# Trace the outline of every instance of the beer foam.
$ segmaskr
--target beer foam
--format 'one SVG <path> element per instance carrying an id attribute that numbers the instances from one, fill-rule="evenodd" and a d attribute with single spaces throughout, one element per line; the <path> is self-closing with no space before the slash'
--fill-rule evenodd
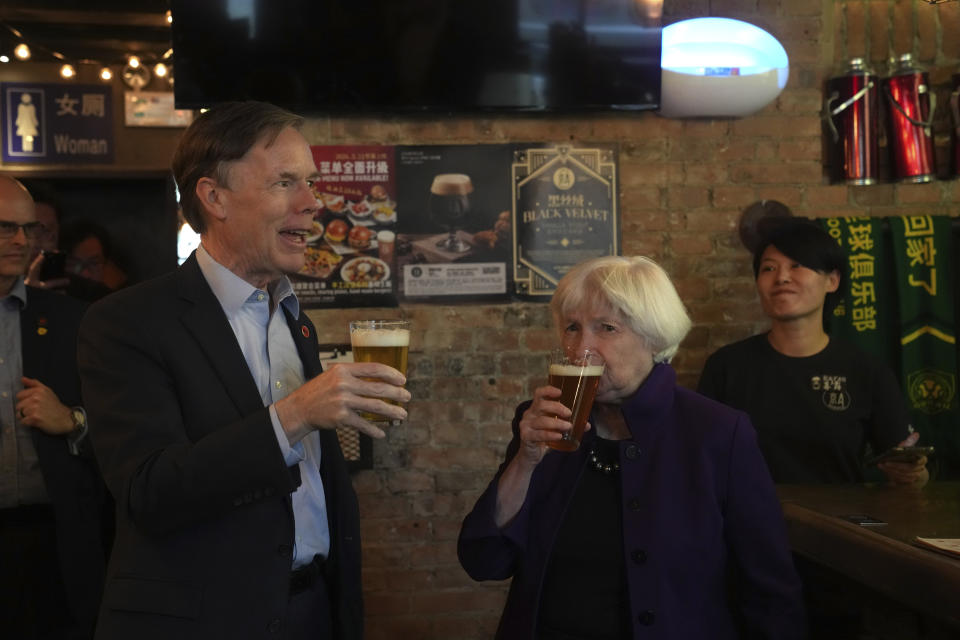
<path id="1" fill-rule="evenodd" d="M 410 333 L 409 329 L 356 329 L 351 332 L 351 342 L 353 346 L 372 347 L 399 347 L 408 346 Z"/>
<path id="2" fill-rule="evenodd" d="M 437 174 L 432 183 L 430 193 L 438 195 L 466 195 L 473 192 L 473 187 L 471 179 L 467 174 Z"/>
<path id="3" fill-rule="evenodd" d="M 556 376 L 572 377 L 587 376 L 587 377 L 602 376 L 604 368 L 602 365 L 589 365 L 583 366 L 571 364 L 551 364 L 549 368 L 549 375 Z"/>

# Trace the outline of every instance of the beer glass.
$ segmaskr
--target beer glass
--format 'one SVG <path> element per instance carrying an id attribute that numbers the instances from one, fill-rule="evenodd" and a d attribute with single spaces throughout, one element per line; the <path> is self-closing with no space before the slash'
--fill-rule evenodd
<path id="1" fill-rule="evenodd" d="M 572 411 L 570 420 L 573 424 L 572 430 L 563 434 L 563 439 L 558 441 L 550 441 L 546 443 L 549 447 L 561 451 L 572 452 L 579 448 L 582 436 L 604 368 L 605 363 L 601 355 L 589 349 L 583 349 L 571 355 L 562 350 L 553 351 L 549 368 L 549 385 L 562 390 L 560 402 Z"/>
<path id="2" fill-rule="evenodd" d="M 470 249 L 469 245 L 460 240 L 456 234 L 457 229 L 464 221 L 470 210 L 469 194 L 473 192 L 473 185 L 470 177 L 465 174 L 439 174 L 434 177 L 431 185 L 428 209 L 433 220 L 448 230 L 448 236 L 436 243 L 437 247 L 450 252 L 463 253 Z"/>
<path id="3" fill-rule="evenodd" d="M 365 320 L 350 322 L 350 335 L 354 362 L 378 362 L 394 368 L 406 376 L 410 333 L 410 320 Z M 389 422 L 390 418 L 380 415 L 361 411 L 362 418 L 377 422 Z M 385 399 L 386 402 L 399 405 L 399 402 Z"/>

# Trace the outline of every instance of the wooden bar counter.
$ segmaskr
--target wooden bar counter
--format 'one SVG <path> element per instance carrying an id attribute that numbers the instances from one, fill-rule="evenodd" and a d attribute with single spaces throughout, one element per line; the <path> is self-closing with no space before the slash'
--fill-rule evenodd
<path id="1" fill-rule="evenodd" d="M 938 638 L 960 638 L 960 559 L 913 545 L 914 538 L 960 538 L 960 482 L 932 482 L 922 489 L 871 484 L 815 486 L 781 485 L 778 490 L 787 524 L 790 544 L 795 553 L 832 570 L 870 594 L 868 608 L 878 609 L 884 617 L 896 616 L 899 609 L 900 627 L 905 624 L 914 630 L 899 628 L 897 637 Z M 850 515 L 866 515 L 888 523 L 881 526 L 861 526 L 843 519 Z"/>

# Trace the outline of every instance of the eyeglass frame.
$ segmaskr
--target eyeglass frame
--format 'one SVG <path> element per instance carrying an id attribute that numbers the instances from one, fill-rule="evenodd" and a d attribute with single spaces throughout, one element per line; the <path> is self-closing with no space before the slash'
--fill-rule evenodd
<path id="1" fill-rule="evenodd" d="M 46 231 L 46 227 L 40 221 L 35 221 L 22 224 L 10 221 L 0 220 L 0 239 L 8 240 L 16 237 L 19 230 L 22 230 L 25 238 L 29 240 L 34 240 L 40 237 L 40 235 Z"/>

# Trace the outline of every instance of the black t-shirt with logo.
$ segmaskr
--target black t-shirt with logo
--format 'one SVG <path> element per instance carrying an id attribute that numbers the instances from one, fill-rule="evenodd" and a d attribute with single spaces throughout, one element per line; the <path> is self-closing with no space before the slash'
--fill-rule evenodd
<path id="1" fill-rule="evenodd" d="M 897 382 L 889 368 L 875 358 L 848 343 L 832 338 L 824 350 L 810 357 L 792 357 L 781 354 L 769 344 L 765 333 L 721 348 L 707 359 L 698 387 L 700 393 L 748 413 L 757 431 L 759 443 L 775 483 L 839 483 L 862 482 L 864 475 L 863 463 L 867 444 L 876 452 L 881 452 L 907 438 L 909 421 Z"/>

